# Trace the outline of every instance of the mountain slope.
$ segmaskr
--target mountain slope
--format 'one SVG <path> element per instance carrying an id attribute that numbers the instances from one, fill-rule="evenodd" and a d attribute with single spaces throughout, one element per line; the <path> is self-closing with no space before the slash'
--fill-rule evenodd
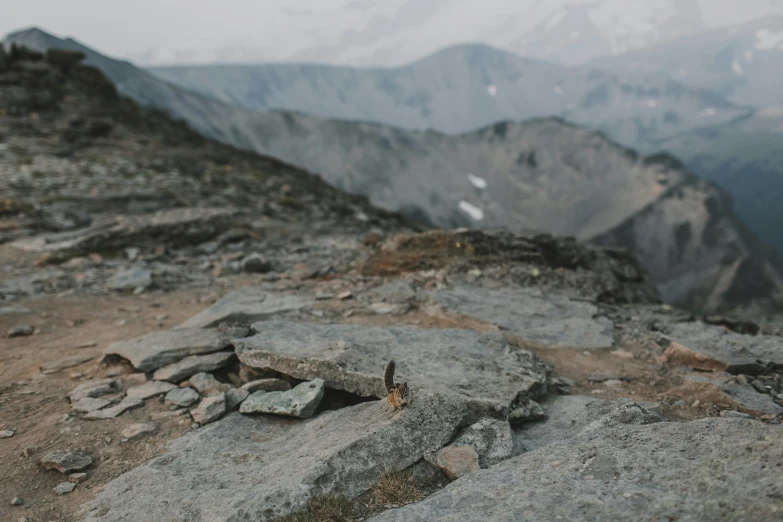
<path id="1" fill-rule="evenodd" d="M 483 45 L 464 45 L 446 49 L 426 58 L 400 68 L 386 69 L 361 69 L 333 66 L 296 64 L 239 65 L 157 68 L 150 70 L 163 79 L 229 103 L 255 109 L 275 109 L 305 112 L 323 117 L 377 122 L 409 129 L 434 129 L 450 133 L 465 132 L 502 120 L 520 120 L 553 115 L 607 132 L 611 137 L 631 146 L 638 146 L 651 139 L 660 139 L 709 124 L 731 120 L 748 112 L 707 91 L 688 88 L 670 79 L 653 77 L 629 81 L 593 68 L 569 67 L 524 58 Z"/>
<path id="2" fill-rule="evenodd" d="M 717 125 L 660 142 L 659 147 L 671 151 L 683 160 L 691 170 L 716 183 L 732 195 L 738 215 L 761 237 L 783 255 L 783 231 L 780 226 L 783 221 L 783 138 L 783 108 L 758 109 L 751 115 L 726 124 Z"/>
<path id="3" fill-rule="evenodd" d="M 646 77 L 655 74 L 671 78 L 687 85 L 713 90 L 736 103 L 760 107 L 774 105 L 783 106 L 783 15 L 757 20 L 747 24 L 714 30 L 700 35 L 619 55 L 600 57 L 591 62 L 595 67 L 630 76 Z"/>
<path id="4" fill-rule="evenodd" d="M 269 154 L 323 174 L 327 181 L 347 191 L 367 195 L 376 205 L 404 212 L 440 226 L 506 227 L 512 230 L 535 229 L 573 235 L 585 240 L 597 239 L 608 245 L 631 248 L 640 258 L 668 299 L 691 305 L 694 309 L 751 314 L 775 309 L 783 302 L 779 272 L 764 250 L 741 225 L 727 204 L 714 186 L 696 180 L 669 158 L 645 158 L 613 143 L 601 135 L 551 118 L 528 123 L 500 123 L 463 135 L 451 136 L 436 132 L 414 132 L 376 124 L 330 120 L 283 112 L 262 113 L 230 106 L 170 85 L 126 64 L 116 63 L 93 52 L 89 59 L 117 78 L 119 88 L 186 120 L 199 131 L 240 147 Z M 751 259 L 767 273 L 759 285 L 757 272 L 736 271 L 733 264 L 742 259 Z M 645 230 L 655 241 L 649 244 L 625 225 L 636 222 L 643 216 Z M 741 289 L 764 287 L 765 292 L 745 294 Z"/>

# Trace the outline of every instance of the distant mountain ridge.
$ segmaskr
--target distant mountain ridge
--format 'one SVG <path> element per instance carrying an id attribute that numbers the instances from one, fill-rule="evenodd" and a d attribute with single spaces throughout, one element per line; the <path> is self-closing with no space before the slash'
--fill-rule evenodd
<path id="1" fill-rule="evenodd" d="M 87 62 L 100 67 L 116 84 L 122 93 L 183 119 L 201 133 L 236 146 L 268 154 L 319 173 L 332 184 L 347 191 L 367 195 L 378 206 L 401 211 L 443 227 L 464 226 L 546 230 L 628 249 L 638 255 L 667 299 L 704 311 L 759 315 L 783 307 L 783 279 L 779 265 L 734 214 L 730 204 L 717 188 L 692 176 L 671 156 L 642 157 L 633 150 L 618 146 L 599 133 L 551 118 L 524 123 L 500 122 L 466 134 L 452 136 L 432 131 L 408 131 L 384 125 L 325 119 L 292 112 L 258 112 L 232 106 L 169 84 L 127 63 L 111 60 L 73 41 L 60 41 L 39 31 L 14 35 L 9 40 L 39 46 L 77 48 L 88 54 Z"/>
<path id="2" fill-rule="evenodd" d="M 733 104 L 709 91 L 684 86 L 671 79 L 652 76 L 630 80 L 589 67 L 569 67 L 525 58 L 484 45 L 461 45 L 446 49 L 403 67 L 363 69 L 335 66 L 298 64 L 233 65 L 149 69 L 152 73 L 168 81 L 231 104 L 259 110 L 301 111 L 321 117 L 376 122 L 414 130 L 433 129 L 449 133 L 467 132 L 503 120 L 518 120 L 554 116 L 599 130 L 629 146 L 642 147 L 651 140 L 664 138 L 711 124 L 729 121 L 748 113 L 747 109 Z"/>

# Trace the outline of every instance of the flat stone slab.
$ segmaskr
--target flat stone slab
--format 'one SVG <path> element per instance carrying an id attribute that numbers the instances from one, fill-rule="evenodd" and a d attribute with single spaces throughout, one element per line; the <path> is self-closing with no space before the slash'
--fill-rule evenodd
<path id="1" fill-rule="evenodd" d="M 234 352 L 218 352 L 205 355 L 196 355 L 187 357 L 175 363 L 158 369 L 153 375 L 153 380 L 164 380 L 175 383 L 182 381 L 198 373 L 215 371 L 229 364 L 234 358 Z"/>
<path id="2" fill-rule="evenodd" d="M 135 408 L 142 406 L 144 404 L 143 400 L 126 397 L 115 406 L 87 413 L 84 418 L 90 420 L 102 420 L 115 418 L 129 410 Z"/>
<path id="3" fill-rule="evenodd" d="M 508 330 L 514 335 L 554 347 L 572 347 L 586 349 L 608 348 L 613 345 L 613 324 L 608 318 L 595 316 L 600 312 L 595 305 L 558 296 L 537 296 L 526 294 L 520 291 L 500 290 L 463 286 L 453 290 L 432 292 L 431 299 L 448 310 L 473 317 L 496 325 Z"/>
<path id="4" fill-rule="evenodd" d="M 120 380 L 110 378 L 96 381 L 89 381 L 82 384 L 73 389 L 68 395 L 69 400 L 73 403 L 87 397 L 98 397 L 109 394 L 116 393 L 122 390 L 122 384 Z"/>
<path id="5" fill-rule="evenodd" d="M 116 401 L 102 398 L 85 397 L 74 403 L 71 406 L 73 411 L 83 413 L 87 413 L 99 410 L 110 405 Z"/>
<path id="6" fill-rule="evenodd" d="M 141 438 L 146 435 L 153 433 L 157 430 L 157 426 L 152 423 L 137 423 L 129 426 L 123 430 L 121 434 L 123 438 L 130 440 L 135 440 Z"/>
<path id="7" fill-rule="evenodd" d="M 53 492 L 59 496 L 65 494 L 70 493 L 76 488 L 77 484 L 69 481 L 60 483 L 54 488 L 53 487 Z"/>
<path id="8" fill-rule="evenodd" d="M 176 388 L 167 393 L 164 400 L 166 404 L 178 407 L 187 407 L 199 400 L 200 396 L 198 392 L 191 388 L 187 387 L 185 388 Z"/>
<path id="9" fill-rule="evenodd" d="M 241 389 L 248 391 L 249 393 L 253 393 L 257 391 L 286 391 L 291 389 L 291 384 L 284 380 L 275 378 L 268 378 L 264 379 L 260 379 L 248 382 L 242 385 Z"/>
<path id="10" fill-rule="evenodd" d="M 561 520 L 600 520 L 606 522 L 624 522 L 630 520 L 679 520 L 683 521 L 776 520 L 783 511 L 783 473 L 771 463 L 783 461 L 783 430 L 756 421 L 711 418 L 686 423 L 664 422 L 641 426 L 623 425 L 592 430 L 580 436 L 510 459 L 491 468 L 465 476 L 419 503 L 388 511 L 369 520 L 380 522 L 458 521 L 463 522 Z"/>
<path id="11" fill-rule="evenodd" d="M 230 385 L 219 381 L 211 374 L 202 372 L 194 375 L 189 378 L 189 385 L 204 396 L 215 395 L 226 392 L 234 387 Z"/>
<path id="12" fill-rule="evenodd" d="M 73 356 L 61 360 L 47 363 L 40 366 L 41 371 L 45 373 L 53 373 L 77 366 L 93 360 L 93 356 Z"/>
<path id="13" fill-rule="evenodd" d="M 263 413 L 296 417 L 301 418 L 308 418 L 313 416 L 324 394 L 325 384 L 322 379 L 315 379 L 312 381 L 301 383 L 289 391 L 275 391 L 271 392 L 257 391 L 244 400 L 240 407 L 240 413 Z"/>
<path id="14" fill-rule="evenodd" d="M 762 335 L 750 335 L 738 334 L 721 327 L 695 321 L 686 323 L 679 323 L 668 329 L 668 335 L 675 341 L 694 351 L 699 353 L 709 360 L 717 361 L 724 365 L 727 372 L 735 374 L 740 373 L 755 374 L 766 369 L 768 363 L 783 364 L 783 337 Z"/>
<path id="15" fill-rule="evenodd" d="M 195 355 L 202 355 L 220 351 L 231 346 L 231 340 L 246 334 L 247 330 L 229 328 L 225 329 L 182 328 L 174 330 L 157 331 L 132 340 L 116 342 L 111 344 L 105 351 L 105 355 L 119 356 L 130 361 L 134 367 L 143 372 L 150 372 L 167 365 L 172 364 L 188 356 Z"/>
<path id="16" fill-rule="evenodd" d="M 53 451 L 43 456 L 40 461 L 42 465 L 45 469 L 53 469 L 65 474 L 85 469 L 91 465 L 93 461 L 92 457 L 84 451 Z"/>
<path id="17" fill-rule="evenodd" d="M 276 321 L 255 323 L 253 327 L 260 334 L 233 341 L 240 361 L 250 366 L 273 370 L 304 380 L 323 378 L 328 388 L 344 390 L 366 397 L 386 397 L 386 392 L 382 380 L 382 374 L 387 362 L 393 358 L 397 363 L 397 381 L 407 381 L 411 387 L 414 401 L 417 393 L 424 389 L 434 389 L 457 394 L 469 401 L 473 409 L 482 415 L 504 416 L 516 401 L 546 391 L 549 365 L 530 352 L 510 345 L 502 334 L 473 332 L 469 330 L 368 327 L 348 325 L 317 325 Z"/>
<path id="18" fill-rule="evenodd" d="M 245 287 L 224 297 L 206 309 L 182 324 L 177 328 L 188 328 L 192 327 L 209 328 L 222 323 L 249 325 L 257 321 L 264 320 L 277 314 L 298 310 L 312 306 L 316 300 L 310 296 L 286 295 L 271 293 L 256 287 Z"/>
<path id="19" fill-rule="evenodd" d="M 162 381 L 151 381 L 140 385 L 128 388 L 126 394 L 127 398 L 144 400 L 167 393 L 177 387 L 170 383 Z"/>
<path id="20" fill-rule="evenodd" d="M 226 403 L 225 394 L 203 398 L 197 407 L 191 411 L 191 415 L 194 421 L 203 425 L 215 421 L 226 413 Z"/>
<path id="21" fill-rule="evenodd" d="M 324 413 L 307 420 L 270 416 L 247 416 L 235 413 L 169 443 L 167 453 L 111 481 L 81 512 L 85 522 L 120 520 L 124 522 L 142 522 L 152 520 L 186 520 L 190 522 L 214 522 L 270 520 L 303 508 L 311 496 L 335 491 L 353 498 L 367 490 L 390 468 L 404 469 L 447 443 L 467 413 L 465 403 L 456 397 L 422 390 L 410 406 L 393 415 L 385 401 L 375 401 Z"/>

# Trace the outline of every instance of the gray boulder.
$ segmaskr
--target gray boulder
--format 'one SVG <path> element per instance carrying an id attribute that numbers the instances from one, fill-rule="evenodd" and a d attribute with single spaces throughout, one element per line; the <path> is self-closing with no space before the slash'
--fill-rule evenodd
<path id="1" fill-rule="evenodd" d="M 93 461 L 92 457 L 84 451 L 53 451 L 43 456 L 40 461 L 45 469 L 53 469 L 65 474 L 85 469 L 91 465 Z"/>
<path id="2" fill-rule="evenodd" d="M 283 295 L 269 292 L 257 287 L 245 287 L 226 296 L 178 327 L 179 328 L 187 328 L 194 327 L 207 328 L 215 326 L 223 322 L 249 325 L 256 321 L 264 320 L 274 315 L 297 310 L 311 306 L 315 302 L 311 297 L 292 295 Z"/>
<path id="3" fill-rule="evenodd" d="M 382 397 L 387 394 L 382 381 L 383 369 L 390 358 L 397 361 L 397 381 L 408 381 L 414 395 L 424 389 L 434 389 L 457 394 L 469 402 L 478 419 L 487 416 L 503 417 L 518 403 L 546 392 L 549 365 L 530 352 L 510 345 L 501 334 L 476 332 L 467 330 L 369 327 L 345 325 L 317 325 L 272 321 L 253 324 L 259 335 L 234 341 L 239 361 L 253 367 L 270 369 L 304 380 L 323 378 L 327 387 L 344 390 L 366 397 Z"/>
<path id="4" fill-rule="evenodd" d="M 245 399 L 240 408 L 240 413 L 264 413 L 302 418 L 308 418 L 313 416 L 324 395 L 325 385 L 323 379 L 316 379 L 312 381 L 304 382 L 288 391 L 275 391 L 271 392 L 257 391 Z"/>
<path id="5" fill-rule="evenodd" d="M 606 522 L 636 520 L 721 521 L 750 520 L 777 520 L 783 510 L 783 473 L 771 463 L 783 461 L 783 430 L 754 421 L 712 418 L 686 423 L 657 423 L 650 425 L 622 425 L 595 429 L 579 436 L 511 459 L 491 468 L 465 476 L 419 503 L 386 512 L 369 520 L 377 522 L 459 521 L 464 522 L 562 520 L 586 520 Z"/>
<path id="6" fill-rule="evenodd" d="M 267 521 L 303 508 L 311 496 L 335 491 L 352 498 L 366 491 L 389 469 L 404 469 L 447 443 L 468 412 L 465 403 L 454 396 L 422 390 L 413 403 L 402 411 L 392 414 L 384 401 L 376 401 L 325 413 L 307 420 L 270 416 L 252 417 L 234 414 L 171 442 L 167 453 L 111 481 L 82 511 L 85 521 L 121 520 L 125 522 L 141 522 L 149 520 L 187 520 L 191 522 Z"/>
<path id="7" fill-rule="evenodd" d="M 79 385 L 71 391 L 68 395 L 69 400 L 74 403 L 84 398 L 90 397 L 93 398 L 122 391 L 122 383 L 118 380 L 109 378 L 95 381 L 89 381 Z"/>
<path id="8" fill-rule="evenodd" d="M 105 351 L 106 355 L 117 356 L 127 359 L 139 370 L 143 372 L 149 372 L 178 361 L 187 356 L 208 354 L 225 349 L 231 345 L 231 339 L 245 335 L 248 330 L 239 328 L 218 329 L 184 328 L 182 329 L 158 331 L 130 340 L 112 343 Z"/>
<path id="9" fill-rule="evenodd" d="M 480 319 L 501 327 L 520 337 L 554 347 L 575 347 L 587 349 L 605 348 L 613 346 L 613 323 L 605 317 L 596 317 L 599 309 L 593 304 L 552 295 L 531 295 L 520 289 L 515 291 L 462 286 L 450 291 L 437 291 L 432 294 L 432 299 L 448 310 Z"/>

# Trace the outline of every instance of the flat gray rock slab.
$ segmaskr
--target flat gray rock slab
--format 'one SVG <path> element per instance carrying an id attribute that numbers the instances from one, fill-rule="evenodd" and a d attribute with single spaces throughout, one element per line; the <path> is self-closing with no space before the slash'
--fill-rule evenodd
<path id="1" fill-rule="evenodd" d="M 102 398 L 97 398 L 85 397 L 74 403 L 71 406 L 73 411 L 83 413 L 87 413 L 99 410 L 110 405 L 116 401 Z"/>
<path id="2" fill-rule="evenodd" d="M 767 363 L 783 364 L 783 337 L 760 335 L 755 336 L 739 334 L 729 331 L 722 327 L 694 321 L 687 323 L 679 323 L 670 328 L 667 333 L 673 340 L 678 342 L 690 349 L 725 364 L 729 373 L 748 373 L 753 374 L 766 368 Z"/>
<path id="3" fill-rule="evenodd" d="M 145 400 L 156 396 L 165 394 L 177 387 L 170 383 L 163 381 L 151 381 L 146 383 L 128 388 L 126 394 L 127 398 Z"/>
<path id="4" fill-rule="evenodd" d="M 191 411 L 191 415 L 194 421 L 202 425 L 215 421 L 226 413 L 226 400 L 224 394 L 203 398 L 197 407 Z"/>
<path id="5" fill-rule="evenodd" d="M 607 348 L 613 345 L 613 323 L 604 316 L 596 317 L 599 309 L 593 304 L 556 296 L 533 296 L 520 291 L 498 290 L 466 286 L 447 291 L 436 291 L 431 294 L 431 299 L 449 311 L 467 315 L 491 323 L 509 330 L 513 335 L 555 347 L 573 347 L 585 349 Z"/>
<path id="6" fill-rule="evenodd" d="M 312 306 L 316 300 L 310 296 L 287 295 L 271 293 L 256 287 L 245 287 L 226 296 L 178 327 L 183 328 L 195 327 L 206 328 L 212 327 L 222 323 L 249 325 L 257 321 L 264 320 L 277 314 L 298 310 Z"/>
<path id="7" fill-rule="evenodd" d="M 152 423 L 137 423 L 129 426 L 123 430 L 121 434 L 123 438 L 130 440 L 135 440 L 141 438 L 146 435 L 152 434 L 157 430 L 157 426 Z"/>
<path id="8" fill-rule="evenodd" d="M 231 363 L 234 358 L 234 352 L 218 352 L 205 355 L 196 355 L 187 357 L 175 363 L 158 369 L 153 375 L 153 380 L 163 380 L 175 383 L 180 382 L 198 373 L 215 371 Z"/>
<path id="9" fill-rule="evenodd" d="M 598 430 L 513 458 L 489 469 L 467 475 L 419 503 L 388 511 L 369 520 L 377 522 L 417 522 L 458 521 L 463 522 L 565 520 L 586 520 L 608 522 L 636 520 L 720 521 L 749 520 L 778 520 L 783 509 L 783 473 L 771 463 L 783 461 L 783 430 L 756 421 L 711 418 L 687 423 L 659 423 L 641 426 L 617 426 Z"/>
<path id="10" fill-rule="evenodd" d="M 151 270 L 141 267 L 133 267 L 120 271 L 114 274 L 106 283 L 108 289 L 120 291 L 130 291 L 139 288 L 145 288 L 150 286 L 153 281 L 153 275 Z"/>
<path id="11" fill-rule="evenodd" d="M 115 418 L 129 410 L 135 408 L 142 406 L 144 404 L 143 400 L 126 397 L 115 406 L 87 413 L 84 418 L 90 420 L 102 420 Z"/>
<path id="12" fill-rule="evenodd" d="M 220 351 L 225 349 L 231 345 L 231 339 L 245 335 L 241 329 L 217 329 L 183 328 L 175 330 L 156 331 L 135 339 L 113 343 L 104 351 L 105 355 L 114 355 L 129 360 L 134 367 L 143 372 L 150 372 L 167 365 L 172 364 L 188 356 L 195 355 L 202 355 Z"/>
<path id="13" fill-rule="evenodd" d="M 53 451 L 43 456 L 40 461 L 42 465 L 45 469 L 53 469 L 65 474 L 85 469 L 91 465 L 93 461 L 92 457 L 84 451 Z"/>
<path id="14" fill-rule="evenodd" d="M 347 325 L 316 325 L 275 321 L 255 323 L 252 327 L 260 333 L 255 336 L 234 341 L 239 361 L 254 367 L 274 370 L 303 380 L 324 379 L 327 387 L 344 390 L 366 397 L 386 397 L 386 392 L 382 380 L 382 374 L 387 362 L 393 358 L 397 363 L 397 381 L 407 381 L 414 397 L 422 389 L 435 389 L 448 393 L 456 393 L 470 402 L 473 409 L 482 415 L 504 416 L 515 401 L 546 390 L 549 366 L 529 351 L 512 346 L 499 333 L 481 333 L 468 330 L 371 327 Z"/>
<path id="15" fill-rule="evenodd" d="M 526 423 L 513 429 L 514 435 L 514 454 L 521 454 L 573 436 L 581 426 L 576 424 L 576 419 L 580 417 L 588 404 L 601 401 L 593 397 L 577 395 L 566 395 L 564 396 L 554 396 L 542 404 L 547 416 L 546 420 L 535 422 Z"/>
<path id="16" fill-rule="evenodd" d="M 192 388 L 187 387 L 185 388 L 176 388 L 167 393 L 164 400 L 166 404 L 178 407 L 187 407 L 199 400 L 200 394 Z"/>
<path id="17" fill-rule="evenodd" d="M 270 392 L 258 391 L 246 398 L 240 407 L 240 413 L 263 413 L 303 418 L 308 418 L 313 416 L 324 394 L 325 388 L 325 382 L 321 379 L 315 379 L 311 381 L 301 383 L 289 391 L 276 391 Z"/>
<path id="18" fill-rule="evenodd" d="M 422 390 L 410 406 L 392 415 L 386 401 L 375 401 L 321 414 L 314 418 L 303 420 L 272 416 L 247 416 L 235 413 L 169 443 L 167 453 L 111 481 L 82 512 L 86 522 L 106 521 L 141 522 L 151 520 L 185 520 L 192 522 L 265 521 L 303 508 L 311 496 L 336 491 L 349 497 L 355 497 L 370 488 L 388 468 L 404 469 L 447 443 L 467 413 L 464 402 L 455 397 Z"/>
<path id="19" fill-rule="evenodd" d="M 93 360 L 93 356 L 73 356 L 61 360 L 47 363 L 40 366 L 41 371 L 44 373 L 53 373 L 77 366 Z"/>
<path id="20" fill-rule="evenodd" d="M 122 390 L 122 384 L 120 380 L 110 378 L 96 381 L 89 381 L 82 384 L 73 389 L 68 395 L 69 400 L 73 403 L 87 397 L 98 397 L 109 394 L 116 393 Z"/>

